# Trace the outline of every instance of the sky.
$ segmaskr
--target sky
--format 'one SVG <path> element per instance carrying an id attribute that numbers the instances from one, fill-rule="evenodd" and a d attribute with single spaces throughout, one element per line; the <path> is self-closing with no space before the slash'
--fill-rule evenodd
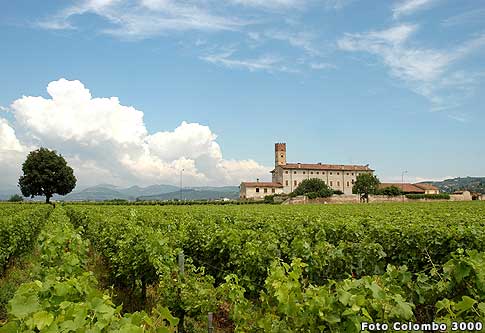
<path id="1" fill-rule="evenodd" d="M 274 142 L 286 142 L 288 162 L 351 164 L 370 164 L 382 181 L 400 181 L 404 170 L 406 181 L 436 180 L 460 176 L 485 176 L 485 2 L 474 0 L 397 0 L 393 1 L 335 0 L 81 0 L 0 1 L 0 188 L 15 188 L 27 152 L 42 146 L 59 151 L 74 169 L 79 188 L 105 183 L 121 186 L 163 184 L 178 184 L 181 171 L 186 185 L 238 185 L 241 181 L 268 180 L 274 163 Z"/>

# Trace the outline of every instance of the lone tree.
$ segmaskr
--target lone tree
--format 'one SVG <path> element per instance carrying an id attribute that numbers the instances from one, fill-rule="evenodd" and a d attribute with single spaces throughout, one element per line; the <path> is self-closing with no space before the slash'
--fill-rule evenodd
<path id="1" fill-rule="evenodd" d="M 353 194 L 360 194 L 360 200 L 368 202 L 369 198 L 369 194 L 373 194 L 376 193 L 380 182 L 378 178 L 370 173 L 362 173 L 356 177 L 355 183 L 353 187 Z"/>
<path id="2" fill-rule="evenodd" d="M 54 151 L 44 148 L 30 152 L 22 167 L 23 174 L 19 180 L 19 184 L 22 194 L 27 197 L 31 197 L 44 195 L 46 198 L 46 203 L 50 203 L 50 198 L 55 194 L 65 195 L 71 192 L 74 188 L 76 184 L 76 179 L 73 173 L 73 169 L 67 165 L 65 159 Z"/>
<path id="3" fill-rule="evenodd" d="M 300 195 L 306 195 L 310 194 L 310 196 L 315 197 L 328 197 L 332 196 L 333 192 L 331 188 L 327 186 L 323 180 L 315 178 L 311 179 L 307 179 L 302 181 L 298 186 L 292 193 L 293 196 Z"/>

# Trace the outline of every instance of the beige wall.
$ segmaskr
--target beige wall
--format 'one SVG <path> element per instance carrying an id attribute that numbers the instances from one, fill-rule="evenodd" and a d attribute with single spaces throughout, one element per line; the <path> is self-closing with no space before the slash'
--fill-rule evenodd
<path id="1" fill-rule="evenodd" d="M 425 190 L 425 194 L 439 194 L 439 190 Z"/>
<path id="2" fill-rule="evenodd" d="M 352 194 L 353 181 L 355 182 L 357 175 L 364 172 L 348 171 L 318 170 L 297 169 L 291 170 L 285 170 L 280 167 L 276 167 L 275 171 L 273 174 L 273 181 L 283 184 L 283 193 L 290 193 L 295 190 L 298 185 L 305 179 L 317 178 L 322 180 L 334 190 L 340 190 L 346 194 Z"/>
<path id="3" fill-rule="evenodd" d="M 284 193 L 282 188 L 262 187 L 246 187 L 245 185 L 241 185 L 240 188 L 240 198 L 243 199 L 264 199 L 265 196 L 270 195 L 276 194 L 280 194 Z M 259 189 L 259 192 L 256 192 L 256 189 Z M 274 188 L 274 193 L 273 191 Z"/>

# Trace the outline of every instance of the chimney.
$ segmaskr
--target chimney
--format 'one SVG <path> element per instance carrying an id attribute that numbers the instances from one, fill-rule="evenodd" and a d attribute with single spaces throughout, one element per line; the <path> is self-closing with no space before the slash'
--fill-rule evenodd
<path id="1" fill-rule="evenodd" d="M 257 183 L 259 183 L 259 178 L 257 178 Z"/>

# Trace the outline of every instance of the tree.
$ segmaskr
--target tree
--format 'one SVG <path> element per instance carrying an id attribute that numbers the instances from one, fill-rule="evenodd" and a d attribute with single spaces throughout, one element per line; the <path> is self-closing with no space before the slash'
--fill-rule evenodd
<path id="1" fill-rule="evenodd" d="M 393 186 L 386 187 L 377 191 L 377 195 L 378 194 L 389 196 L 398 196 L 402 195 L 402 193 L 401 189 L 396 186 L 392 185 Z"/>
<path id="2" fill-rule="evenodd" d="M 313 193 L 317 193 L 319 197 L 330 197 L 333 193 L 332 189 L 326 185 L 324 181 L 320 179 L 315 178 L 303 180 L 293 192 L 292 195 L 306 195 L 311 192 L 313 198 L 314 194 Z"/>
<path id="3" fill-rule="evenodd" d="M 55 194 L 65 195 L 71 192 L 74 188 L 76 184 L 76 179 L 73 173 L 73 169 L 67 165 L 65 159 L 54 151 L 44 148 L 30 152 L 22 166 L 23 175 L 19 178 L 19 185 L 22 193 L 25 197 L 46 196 L 46 203 L 50 203 L 50 198 Z"/>
<path id="4" fill-rule="evenodd" d="M 10 202 L 21 202 L 23 201 L 23 197 L 21 195 L 17 194 L 13 195 L 7 200 Z"/>
<path id="5" fill-rule="evenodd" d="M 378 178 L 370 173 L 362 173 L 356 177 L 355 183 L 353 187 L 353 194 L 360 194 L 360 200 L 364 202 L 364 200 L 368 202 L 368 198 L 369 194 L 373 194 L 376 193 L 380 182 Z"/>

